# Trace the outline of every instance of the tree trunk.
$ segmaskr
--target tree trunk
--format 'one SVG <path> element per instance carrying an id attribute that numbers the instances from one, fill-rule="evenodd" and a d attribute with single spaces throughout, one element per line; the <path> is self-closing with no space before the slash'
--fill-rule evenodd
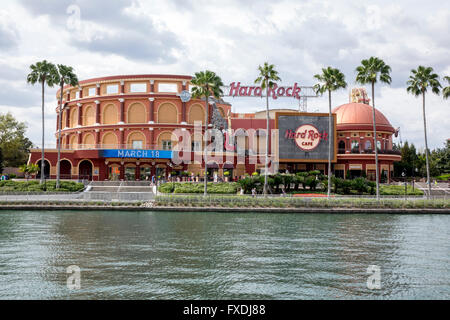
<path id="1" fill-rule="evenodd" d="M 426 165 L 427 177 L 428 191 L 427 198 L 429 199 L 431 195 L 431 182 L 430 178 L 429 161 L 428 152 L 427 133 L 426 124 L 425 105 L 425 93 L 426 92 L 422 91 L 423 99 L 423 113 L 424 129 L 425 145 Z"/>
<path id="2" fill-rule="evenodd" d="M 208 140 L 207 137 L 208 123 L 209 103 L 208 104 L 209 89 L 207 85 L 207 90 L 208 92 L 205 97 L 206 106 L 205 115 L 205 130 L 204 135 L 205 133 L 204 140 L 205 144 L 204 149 L 205 172 L 204 173 L 204 196 L 208 195 L 207 194 L 207 183 L 208 178 L 207 174 L 208 170 L 207 165 L 207 144 Z"/>
<path id="3" fill-rule="evenodd" d="M 40 184 L 43 184 L 44 182 L 45 170 L 45 164 L 44 139 L 44 134 L 45 130 L 44 125 L 44 90 L 45 80 L 43 80 L 42 82 L 41 80 L 42 88 L 42 138 L 41 157 L 41 171 Z"/>
<path id="4" fill-rule="evenodd" d="M 376 123 L 375 110 L 374 91 L 374 82 L 372 82 L 372 102 L 373 120 L 374 140 L 375 159 L 376 171 L 376 198 L 378 201 L 380 196 L 379 189 L 379 177 L 378 158 L 378 153 L 377 140 Z"/>
<path id="5" fill-rule="evenodd" d="M 329 134 L 328 153 L 328 186 L 327 197 L 330 198 L 331 188 L 331 145 L 332 141 L 334 138 L 332 128 L 331 130 L 332 124 L 331 105 L 331 90 L 328 90 L 329 96 L 329 123 L 328 127 Z"/>
<path id="6" fill-rule="evenodd" d="M 56 189 L 59 189 L 60 185 L 60 163 L 61 143 L 61 137 L 62 117 L 62 109 L 63 93 L 63 89 L 64 83 L 61 84 L 60 95 L 59 115 L 58 131 L 57 148 L 58 146 L 57 161 L 57 174 L 56 185 Z"/>
<path id="7" fill-rule="evenodd" d="M 263 194 L 264 192 L 264 197 L 267 197 L 268 191 L 268 164 L 269 134 L 269 96 L 268 98 L 269 94 L 268 88 L 269 89 L 268 83 L 268 79 L 266 77 L 266 145 L 265 160 L 264 181 L 264 189 Z"/>

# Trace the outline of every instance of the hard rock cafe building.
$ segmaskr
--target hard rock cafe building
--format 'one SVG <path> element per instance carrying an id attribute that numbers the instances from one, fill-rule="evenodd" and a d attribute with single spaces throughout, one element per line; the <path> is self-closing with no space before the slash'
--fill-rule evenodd
<path id="1" fill-rule="evenodd" d="M 78 87 L 65 86 L 63 90 L 63 106 L 56 106 L 57 120 L 56 137 L 61 126 L 61 152 L 60 173 L 62 179 L 115 180 L 146 180 L 154 177 L 182 177 L 197 180 L 203 179 L 205 163 L 202 157 L 204 145 L 203 133 L 205 129 L 205 101 L 200 99 L 183 99 L 183 94 L 191 90 L 190 76 L 180 75 L 154 75 L 113 76 L 83 80 Z M 274 164 L 271 168 L 283 172 L 293 172 L 316 169 L 326 173 L 328 154 L 328 138 L 333 139 L 333 171 L 336 176 L 347 177 L 366 176 L 371 179 L 375 179 L 375 170 L 372 116 L 372 110 L 365 96 L 361 99 L 352 94 L 350 103 L 333 108 L 333 132 L 328 133 L 328 114 L 308 113 L 299 113 L 294 110 L 270 110 L 270 128 L 278 129 L 271 136 L 269 148 Z M 224 148 L 211 149 L 208 153 L 208 177 L 225 177 L 235 180 L 244 175 L 263 170 L 264 166 L 266 115 L 265 111 L 253 113 L 232 113 L 230 104 L 222 100 L 213 100 L 208 107 L 208 127 L 224 133 Z M 392 150 L 392 136 L 396 132 L 383 114 L 376 109 L 377 137 L 380 172 L 389 181 L 393 171 L 393 161 L 400 161 L 400 155 Z M 57 166 L 57 148 L 45 150 L 44 175 L 51 179 L 56 178 Z M 41 150 L 32 148 L 28 162 L 40 165 Z M 181 156 L 176 146 L 183 140 L 189 141 L 189 148 L 182 151 L 183 158 L 193 161 L 174 161 Z M 181 138 L 173 132 L 183 132 Z"/>

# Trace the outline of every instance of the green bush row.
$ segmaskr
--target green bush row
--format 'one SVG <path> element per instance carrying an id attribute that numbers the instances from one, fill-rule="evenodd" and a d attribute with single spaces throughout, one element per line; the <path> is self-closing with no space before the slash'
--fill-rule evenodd
<path id="1" fill-rule="evenodd" d="M 309 198 L 297 198 L 293 197 L 286 198 L 282 197 L 272 198 L 256 198 L 245 196 L 198 196 L 192 195 L 180 196 L 172 196 L 157 196 L 155 199 L 155 205 L 160 206 L 181 206 L 204 207 L 246 207 L 250 208 L 267 207 L 271 207 L 275 208 L 282 207 L 289 208 L 312 207 L 337 208 L 450 208 L 450 200 L 442 199 L 429 200 L 423 199 L 414 200 L 392 199 L 383 199 L 378 201 L 375 199 L 345 199 L 339 198 L 331 199 Z"/>
<path id="2" fill-rule="evenodd" d="M 180 193 L 184 194 L 195 193 L 204 193 L 204 183 L 179 182 L 168 182 L 163 184 L 158 187 L 158 191 L 162 193 Z M 215 194 L 236 194 L 238 190 L 238 184 L 234 182 L 230 182 L 216 183 L 208 182 L 208 193 Z"/>
<path id="3" fill-rule="evenodd" d="M 58 192 L 76 192 L 80 191 L 84 189 L 84 184 L 71 181 L 60 181 L 60 188 L 56 190 L 56 181 L 48 181 L 44 184 L 40 184 L 38 180 L 26 181 L 21 181 L 5 180 L 0 182 L 0 192 L 16 191 L 25 192 L 47 191 Z"/>
<path id="4" fill-rule="evenodd" d="M 38 201 L 40 200 L 32 201 L 26 201 L 14 200 L 12 201 L 0 201 L 0 206 L 25 205 L 44 205 L 49 206 L 47 205 L 56 206 L 75 206 L 79 207 L 88 206 L 140 206 L 144 205 L 142 201 L 132 202 L 114 202 L 92 201 L 55 201 L 51 200 L 45 201 L 47 200 Z"/>

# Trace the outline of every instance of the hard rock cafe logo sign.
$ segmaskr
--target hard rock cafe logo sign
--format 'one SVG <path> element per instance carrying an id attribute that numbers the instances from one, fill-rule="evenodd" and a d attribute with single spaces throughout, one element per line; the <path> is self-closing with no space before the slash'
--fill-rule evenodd
<path id="1" fill-rule="evenodd" d="M 321 134 L 316 127 L 310 124 L 305 124 L 300 126 L 294 131 L 288 128 L 285 133 L 285 139 L 294 139 L 297 145 L 301 150 L 306 151 L 311 151 L 315 149 L 319 144 L 321 140 L 328 141 L 328 133 L 324 131 Z"/>

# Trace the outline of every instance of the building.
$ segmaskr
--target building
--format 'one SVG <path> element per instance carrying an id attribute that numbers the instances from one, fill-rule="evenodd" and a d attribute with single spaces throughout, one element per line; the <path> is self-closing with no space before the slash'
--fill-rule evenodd
<path id="1" fill-rule="evenodd" d="M 123 75 L 81 80 L 78 87 L 65 86 L 63 92 L 63 103 L 61 114 L 57 105 L 57 133 L 61 125 L 61 155 L 60 170 L 62 179 L 117 180 L 137 180 L 150 179 L 154 176 L 165 178 L 184 175 L 200 181 L 204 174 L 205 163 L 202 157 L 204 145 L 203 135 L 205 128 L 205 100 L 182 98 L 191 89 L 190 76 L 180 75 Z M 300 114 L 291 109 L 270 111 L 270 127 L 279 129 L 279 133 L 271 136 L 269 148 L 273 162 L 272 171 L 291 172 L 316 169 L 327 173 L 328 143 L 324 143 L 330 136 L 333 140 L 333 170 L 337 176 L 352 177 L 364 175 L 374 180 L 375 165 L 373 147 L 371 107 L 364 100 L 339 106 L 333 110 L 333 132 L 328 134 L 328 114 L 309 113 Z M 224 141 L 208 150 L 208 169 L 210 177 L 226 177 L 236 179 L 243 175 L 264 170 L 266 111 L 252 113 L 232 113 L 230 104 L 222 100 L 213 100 L 208 107 L 209 128 L 217 129 L 224 134 Z M 392 175 L 394 161 L 400 160 L 400 156 L 392 150 L 392 135 L 396 132 L 383 114 L 376 110 L 380 172 L 388 181 Z M 45 149 L 45 175 L 53 180 L 56 176 L 57 149 Z M 33 149 L 28 162 L 40 165 L 41 154 L 39 149 Z M 312 141 L 301 140 L 299 129 L 308 129 Z M 218 136 L 208 138 L 208 143 L 221 141 Z M 178 152 L 183 142 L 185 148 Z"/>

